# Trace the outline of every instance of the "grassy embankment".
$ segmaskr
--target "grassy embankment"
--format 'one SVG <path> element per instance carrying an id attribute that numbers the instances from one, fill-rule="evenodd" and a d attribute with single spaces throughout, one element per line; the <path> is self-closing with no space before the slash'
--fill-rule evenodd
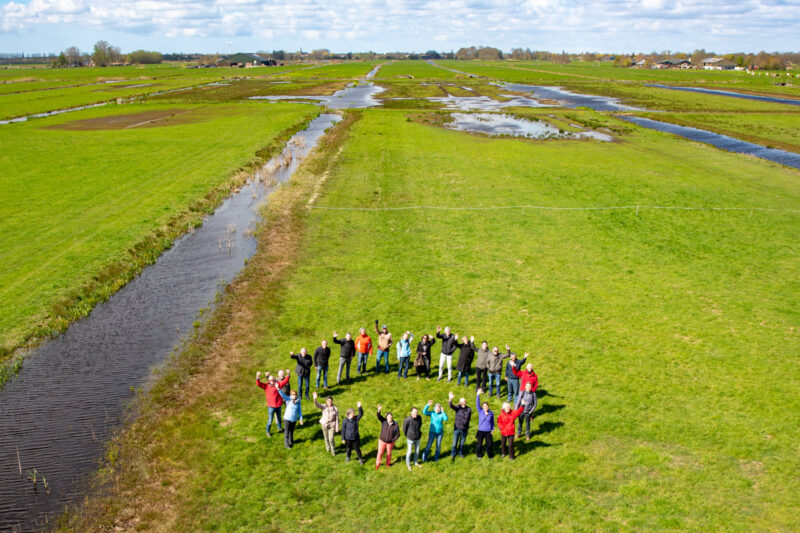
<path id="1" fill-rule="evenodd" d="M 111 449 L 110 496 L 94 498 L 86 514 L 74 518 L 68 529 L 207 530 L 380 530 L 401 519 L 407 529 L 447 531 L 485 530 L 524 520 L 538 530 L 797 530 L 796 511 L 800 394 L 796 375 L 800 330 L 798 213 L 652 210 L 600 211 L 495 210 L 483 211 L 306 211 L 307 199 L 318 190 L 318 206 L 353 207 L 541 205 L 567 207 L 621 205 L 749 206 L 799 210 L 800 182 L 796 171 L 639 128 L 614 143 L 490 139 L 417 124 L 400 111 L 364 111 L 341 146 L 338 138 L 277 193 L 268 210 L 261 247 L 202 336 L 156 386 L 143 415 Z M 255 371 L 294 367 L 287 352 L 371 322 L 378 317 L 395 331 L 430 332 L 438 324 L 531 354 L 543 388 L 533 441 L 518 445 L 518 462 L 467 459 L 429 464 L 409 474 L 402 465 L 377 471 L 325 455 L 316 409 L 305 403 L 306 425 L 298 428 L 296 448 L 285 451 L 280 434 L 266 441 L 264 393 L 254 385 Z M 403 418 L 411 406 L 446 399 L 449 389 L 474 401 L 473 391 L 450 384 L 398 379 L 392 374 L 333 387 L 337 404 L 343 409 L 363 400 L 362 442 L 369 461 L 374 461 L 378 426 L 373 407 L 379 402 Z M 447 424 L 443 450 L 449 453 L 452 421 Z M 403 455 L 406 441 L 401 438 L 395 459 Z M 467 449 L 474 450 L 474 425 Z"/>
<path id="2" fill-rule="evenodd" d="M 319 111 L 315 107 L 286 104 L 254 104 L 203 106 L 179 105 L 131 105 L 92 109 L 0 128 L 0 139 L 4 148 L 0 158 L 0 188 L 9 200 L 0 206 L 0 232 L 4 236 L 0 256 L 4 268 L 0 274 L 0 298 L 5 304 L 0 309 L 0 362 L 6 360 L 15 347 L 62 331 L 73 319 L 84 315 L 153 260 L 179 235 L 198 223 L 245 177 L 252 166 L 275 153 L 293 132 Z M 123 123 L 115 122 L 122 115 L 137 115 Z"/>

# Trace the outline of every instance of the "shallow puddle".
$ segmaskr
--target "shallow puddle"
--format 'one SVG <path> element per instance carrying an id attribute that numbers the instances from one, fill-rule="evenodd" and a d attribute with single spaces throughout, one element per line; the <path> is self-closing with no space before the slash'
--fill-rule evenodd
<path id="1" fill-rule="evenodd" d="M 594 131 L 572 132 L 565 132 L 544 121 L 534 121 L 506 114 L 476 113 L 451 113 L 452 122 L 446 123 L 445 127 L 453 130 L 476 132 L 494 136 L 509 136 L 533 139 L 571 139 L 590 138 L 606 142 L 613 141 L 613 136 Z"/>

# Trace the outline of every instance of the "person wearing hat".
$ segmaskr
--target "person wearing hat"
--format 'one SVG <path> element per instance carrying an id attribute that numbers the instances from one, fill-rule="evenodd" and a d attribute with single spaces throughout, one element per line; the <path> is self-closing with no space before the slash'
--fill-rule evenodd
<path id="1" fill-rule="evenodd" d="M 379 330 L 378 325 L 379 322 L 376 318 L 375 323 L 375 329 L 378 336 L 378 346 L 376 364 L 376 371 L 378 373 L 381 359 L 385 359 L 385 373 L 389 374 L 389 350 L 393 342 L 392 335 L 388 330 L 388 326 L 384 324 Z"/>

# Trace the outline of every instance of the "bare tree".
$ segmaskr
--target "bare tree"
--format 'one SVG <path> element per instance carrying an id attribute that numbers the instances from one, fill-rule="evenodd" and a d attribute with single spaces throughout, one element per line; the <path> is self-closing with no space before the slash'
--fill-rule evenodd
<path id="1" fill-rule="evenodd" d="M 68 65 L 71 66 L 80 66 L 82 57 L 81 52 L 77 47 L 72 46 L 63 51 Z"/>
<path id="2" fill-rule="evenodd" d="M 121 53 L 119 47 L 111 46 L 107 41 L 101 40 L 94 44 L 92 58 L 96 66 L 106 66 L 117 63 L 121 60 Z"/>

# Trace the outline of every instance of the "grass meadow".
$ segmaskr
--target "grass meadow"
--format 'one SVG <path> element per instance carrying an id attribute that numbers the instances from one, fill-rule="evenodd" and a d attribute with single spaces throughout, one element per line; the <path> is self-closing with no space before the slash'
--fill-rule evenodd
<path id="1" fill-rule="evenodd" d="M 569 208 L 632 205 L 800 209 L 799 172 L 649 130 L 626 127 L 614 142 L 493 139 L 426 125 L 403 111 L 368 110 L 350 115 L 318 153 L 269 203 L 260 249 L 196 343 L 161 376 L 138 419 L 112 447 L 99 494 L 62 526 L 66 530 L 129 529 L 191 531 L 363 531 L 388 529 L 387 520 L 415 531 L 485 531 L 522 521 L 535 531 L 793 531 L 800 527 L 797 516 L 800 386 L 794 377 L 800 357 L 798 214 L 786 212 L 634 209 L 609 211 L 502 209 L 516 204 Z M 406 471 L 403 464 L 373 470 L 379 426 L 373 410 L 378 402 L 400 417 L 430 399 L 444 403 L 450 390 L 474 403 L 474 388 L 373 374 L 332 389 L 341 410 L 363 401 L 366 414 L 360 425 L 366 466 L 326 455 L 318 423 L 319 412 L 305 402 L 306 425 L 298 428 L 295 449 L 285 451 L 281 435 L 265 438 L 266 406 L 254 372 L 294 367 L 288 351 L 314 346 L 333 331 L 355 331 L 379 318 L 395 332 L 431 333 L 438 324 L 530 355 L 540 380 L 540 402 L 532 441 L 518 443 L 518 461 L 475 459 L 473 419 L 465 458 Z M 494 207 L 487 210 L 366 210 L 426 205 L 443 208 Z M 450 453 L 452 420 L 446 424 L 443 453 Z M 405 438 L 399 439 L 394 461 L 404 456 Z"/>
<path id="2" fill-rule="evenodd" d="M 45 334 L 63 329 L 72 317 L 88 313 L 96 299 L 86 295 L 98 289 L 105 295 L 137 272 L 131 268 L 139 252 L 146 252 L 150 262 L 171 242 L 167 225 L 198 225 L 204 212 L 216 206 L 207 196 L 219 188 L 217 202 L 226 196 L 231 176 L 248 165 L 261 150 L 283 141 L 283 133 L 301 126 L 319 111 L 313 106 L 253 103 L 215 106 L 134 104 L 93 109 L 0 127 L 0 139 L 4 148 L 0 158 L 0 187 L 6 199 L 0 207 L 0 232 L 3 236 L 0 259 L 5 267 L 0 272 L 0 299 L 7 303 L 0 308 L 0 346 L 15 347 L 34 334 Z M 153 250 L 139 249 L 150 240 Z M 118 121 L 129 115 L 135 117 L 120 125 Z"/>

